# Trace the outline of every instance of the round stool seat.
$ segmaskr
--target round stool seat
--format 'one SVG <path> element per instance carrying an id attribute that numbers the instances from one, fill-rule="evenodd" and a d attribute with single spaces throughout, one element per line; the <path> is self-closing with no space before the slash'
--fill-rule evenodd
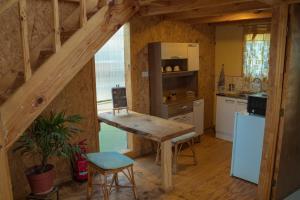
<path id="1" fill-rule="evenodd" d="M 132 159 L 122 154 L 115 152 L 99 152 L 95 153 L 91 153 L 87 154 L 88 161 L 92 163 L 102 169 L 107 170 L 117 169 L 126 167 L 131 165 L 135 162 Z"/>

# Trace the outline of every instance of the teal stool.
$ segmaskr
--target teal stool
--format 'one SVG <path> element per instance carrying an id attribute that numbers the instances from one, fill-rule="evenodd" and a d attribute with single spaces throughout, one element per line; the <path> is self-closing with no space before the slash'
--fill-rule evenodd
<path id="1" fill-rule="evenodd" d="M 133 193 L 134 195 L 134 199 L 137 199 L 135 181 L 134 179 L 133 166 L 134 161 L 128 157 L 116 152 L 101 152 L 99 153 L 91 153 L 87 154 L 88 164 L 88 178 L 87 195 L 87 199 L 90 199 L 93 188 L 93 177 L 95 173 L 100 173 L 100 184 L 103 194 L 105 200 L 108 200 L 113 187 L 117 189 L 124 187 L 128 188 L 132 188 Z M 131 185 L 119 185 L 118 176 L 119 172 L 123 173 L 128 180 Z M 108 183 L 107 177 L 112 174 L 112 182 Z M 103 181 L 101 180 L 103 176 Z"/>

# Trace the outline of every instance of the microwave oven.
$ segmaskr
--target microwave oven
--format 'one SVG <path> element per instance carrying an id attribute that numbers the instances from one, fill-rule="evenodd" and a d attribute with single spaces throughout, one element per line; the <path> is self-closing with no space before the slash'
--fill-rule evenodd
<path id="1" fill-rule="evenodd" d="M 266 112 L 267 100 L 267 95 L 264 93 L 259 93 L 257 94 L 249 95 L 248 98 L 247 112 L 250 114 L 260 115 L 265 116 Z"/>

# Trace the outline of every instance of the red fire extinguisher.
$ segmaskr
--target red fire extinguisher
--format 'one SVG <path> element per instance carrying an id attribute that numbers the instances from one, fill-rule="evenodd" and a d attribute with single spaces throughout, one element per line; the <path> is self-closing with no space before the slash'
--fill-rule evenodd
<path id="1" fill-rule="evenodd" d="M 74 162 L 73 171 L 75 180 L 80 181 L 86 181 L 88 178 L 88 171 L 87 166 L 88 168 L 88 162 L 85 157 L 84 155 L 87 153 L 87 142 L 86 144 L 87 139 L 85 139 L 81 141 L 76 145 L 80 148 L 80 152 L 75 154 L 74 157 Z"/>

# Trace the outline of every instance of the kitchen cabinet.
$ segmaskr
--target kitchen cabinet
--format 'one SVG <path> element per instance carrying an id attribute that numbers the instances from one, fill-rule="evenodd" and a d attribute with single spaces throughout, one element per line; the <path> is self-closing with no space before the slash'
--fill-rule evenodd
<path id="1" fill-rule="evenodd" d="M 247 100 L 234 98 L 227 97 L 221 96 L 217 96 L 217 100 L 216 119 L 216 137 L 222 139 L 229 141 L 232 141 L 234 129 L 234 124 L 235 112 L 238 112 L 243 111 L 247 109 Z"/>
<path id="2" fill-rule="evenodd" d="M 150 91 L 150 114 L 158 117 L 167 118 L 188 113 L 193 111 L 193 101 L 199 99 L 198 94 L 199 89 L 198 78 L 198 71 L 188 71 L 187 48 L 188 43 L 167 43 L 156 42 L 148 44 L 149 81 Z M 180 71 L 167 72 L 166 69 L 169 65 L 174 68 L 174 66 L 180 66 Z M 186 57 L 183 59 L 162 59 L 164 58 L 170 58 L 175 56 L 180 57 Z M 171 98 L 172 94 L 175 98 Z M 187 91 L 189 91 L 189 96 Z"/>
<path id="3" fill-rule="evenodd" d="M 188 113 L 176 116 L 170 118 L 168 119 L 184 123 L 190 124 L 195 126 L 195 132 L 196 130 L 197 134 L 202 135 L 204 130 L 204 100 L 202 99 L 200 99 L 193 102 L 193 111 Z"/>
<path id="4" fill-rule="evenodd" d="M 199 44 L 197 43 L 190 43 L 187 45 L 187 49 L 188 65 L 188 71 L 194 71 L 199 70 Z"/>
<path id="5" fill-rule="evenodd" d="M 161 59 L 187 59 L 188 55 L 187 54 L 187 43 L 161 43 Z"/>
<path id="6" fill-rule="evenodd" d="M 236 112 L 245 111 L 247 110 L 247 100 L 241 99 L 236 99 Z"/>
<path id="7" fill-rule="evenodd" d="M 204 132 L 204 99 L 200 99 L 193 102 L 193 110 L 194 118 L 193 116 L 194 121 L 195 129 L 197 133 L 197 134 L 202 135 Z"/>

